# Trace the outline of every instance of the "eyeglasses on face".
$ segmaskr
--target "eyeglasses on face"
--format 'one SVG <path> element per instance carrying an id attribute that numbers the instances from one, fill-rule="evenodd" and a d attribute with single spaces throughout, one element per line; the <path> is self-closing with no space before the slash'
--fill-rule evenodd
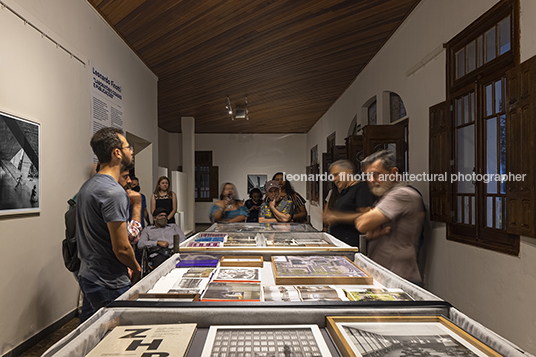
<path id="1" fill-rule="evenodd" d="M 125 149 L 129 149 L 132 153 L 134 151 L 134 147 L 131 145 L 127 145 L 129 146 L 119 148 L 122 150 Z"/>

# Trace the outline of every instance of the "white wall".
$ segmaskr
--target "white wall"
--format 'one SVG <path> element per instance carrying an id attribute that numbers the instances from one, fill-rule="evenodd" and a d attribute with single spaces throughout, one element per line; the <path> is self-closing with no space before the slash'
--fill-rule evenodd
<path id="1" fill-rule="evenodd" d="M 320 152 L 325 151 L 325 139 L 335 128 L 337 132 L 337 144 L 341 144 L 351 120 L 356 113 L 363 124 L 367 121 L 359 108 L 374 95 L 381 101 L 383 91 L 393 91 L 400 95 L 404 102 L 409 116 L 409 166 L 412 173 L 428 172 L 428 113 L 429 107 L 445 100 L 445 73 L 446 57 L 444 50 L 419 70 L 407 77 L 407 72 L 429 54 L 434 52 L 495 4 L 496 0 L 423 0 L 354 82 L 312 129 L 307 136 L 307 146 L 318 144 Z M 425 281 L 427 288 L 453 304 L 463 312 L 531 353 L 536 353 L 536 311 L 533 307 L 533 298 L 536 294 L 536 239 L 525 238 L 521 240 L 521 252 L 518 258 L 445 240 L 445 224 L 434 224 L 429 244 L 428 259 Z M 521 0 L 521 38 L 522 60 L 532 57 L 536 52 L 536 41 L 533 35 L 536 18 L 536 3 L 531 0 Z M 415 182 L 426 202 L 428 202 L 428 183 Z M 321 211 L 313 210 L 315 227 L 320 229 Z M 378 109 L 385 103 L 378 102 Z"/>
<path id="2" fill-rule="evenodd" d="M 158 138 L 159 142 L 158 157 L 158 166 L 167 168 L 169 172 L 174 171 L 178 171 L 179 166 L 182 166 L 182 135 L 179 133 L 170 133 L 158 127 Z M 155 177 L 155 181 L 152 187 L 154 191 L 158 177 Z"/>
<path id="3" fill-rule="evenodd" d="M 0 218 L 0 244 L 4 253 L 0 263 L 0 315 L 3 323 L 0 332 L 0 356 L 9 351 L 75 309 L 78 297 L 78 286 L 72 274 L 65 269 L 61 255 L 61 241 L 64 236 L 64 213 L 67 208 L 66 201 L 74 195 L 87 177 L 87 168 L 92 159 L 90 145 L 90 70 L 87 62 L 94 63 L 122 84 L 124 97 L 124 130 L 157 145 L 157 79 L 85 1 L 53 0 L 44 2 L 28 0 L 3 0 L 7 5 L 58 42 L 81 58 L 86 66 L 74 59 L 8 10 L 0 7 L 0 47 L 2 51 L 0 58 L 0 110 L 40 123 L 41 127 L 40 170 L 41 194 L 41 212 L 37 215 L 5 216 Z M 149 170 L 154 173 L 157 152 L 153 150 L 152 154 L 144 157 L 144 162 L 149 162 Z"/>
<path id="4" fill-rule="evenodd" d="M 219 167 L 219 180 L 220 186 L 225 182 L 231 182 L 236 184 L 240 199 L 247 199 L 247 174 L 266 174 L 269 181 L 272 177 L 278 171 L 295 174 L 305 174 L 305 166 L 309 164 L 307 153 L 310 148 L 306 146 L 306 134 L 196 134 L 195 143 L 196 151 L 213 151 L 213 165 Z M 195 223 L 210 223 L 209 215 L 212 203 L 197 202 L 195 206 Z M 305 182 L 293 182 L 293 186 L 302 196 L 306 197 Z"/>

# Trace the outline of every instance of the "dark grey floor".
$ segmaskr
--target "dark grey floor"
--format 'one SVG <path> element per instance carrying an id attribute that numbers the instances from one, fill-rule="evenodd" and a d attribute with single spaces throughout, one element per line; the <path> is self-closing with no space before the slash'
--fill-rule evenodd
<path id="1" fill-rule="evenodd" d="M 25 352 L 19 356 L 22 357 L 36 357 L 40 356 L 50 347 L 69 333 L 78 327 L 79 323 L 79 318 L 74 318 L 67 323 L 58 330 L 45 338 Z M 212 225 L 210 224 L 196 224 L 196 232 L 204 231 Z"/>
<path id="2" fill-rule="evenodd" d="M 22 357 L 36 357 L 40 356 L 49 348 L 69 333 L 75 329 L 79 324 L 79 318 L 74 318 L 67 323 L 58 330 L 45 338 L 25 352 L 19 356 Z"/>

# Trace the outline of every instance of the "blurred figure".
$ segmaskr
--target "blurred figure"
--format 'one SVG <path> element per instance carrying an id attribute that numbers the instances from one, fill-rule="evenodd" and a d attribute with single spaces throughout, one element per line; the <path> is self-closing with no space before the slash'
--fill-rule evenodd
<path id="1" fill-rule="evenodd" d="M 277 172 L 272 179 L 278 182 L 281 190 L 281 198 L 287 198 L 293 202 L 294 211 L 292 216 L 291 221 L 296 222 L 307 222 L 307 212 L 305 204 L 306 200 L 298 193 L 294 189 L 290 182 L 286 181 L 282 172 Z"/>
<path id="2" fill-rule="evenodd" d="M 358 246 L 360 233 L 356 228 L 354 224 L 355 219 L 362 213 L 368 211 L 373 204 L 375 200 L 366 182 L 360 182 L 355 179 L 356 169 L 354 164 L 347 160 L 339 160 L 331 164 L 329 170 L 331 175 L 333 175 L 333 182 L 338 192 L 338 197 L 331 207 L 323 211 L 323 222 L 329 226 L 330 233 L 337 238 L 349 245 L 354 246 Z M 332 195 L 336 194 L 332 189 Z"/>
<path id="3" fill-rule="evenodd" d="M 141 188 L 139 184 L 139 180 L 136 176 L 131 176 L 130 179 L 130 189 L 133 191 L 140 193 L 142 201 L 142 205 L 141 212 L 143 218 L 142 218 L 141 222 L 142 228 L 145 228 L 145 223 L 146 221 L 148 224 L 152 224 L 151 223 L 147 209 L 146 203 L 146 199 L 145 195 L 140 192 Z M 130 217 L 132 217 L 132 204 L 130 207 Z"/>
<path id="4" fill-rule="evenodd" d="M 339 192 L 336 185 L 332 182 L 331 183 L 330 188 L 324 202 L 324 205 L 323 212 L 327 212 L 328 210 L 332 210 L 334 205 L 337 200 L 339 196 Z M 325 232 L 331 233 L 330 226 L 324 222 L 323 223 L 323 228 Z"/>
<path id="5" fill-rule="evenodd" d="M 220 196 L 220 201 L 217 201 L 213 206 L 210 213 L 211 222 L 244 222 L 249 215 L 249 211 L 241 200 L 239 200 L 235 184 L 230 183 L 224 183 Z"/>
<path id="6" fill-rule="evenodd" d="M 164 208 L 168 214 L 168 223 L 175 223 L 175 214 L 177 211 L 177 198 L 175 193 L 171 189 L 170 182 L 169 178 L 165 176 L 161 176 L 158 180 L 155 188 L 154 193 L 151 198 L 151 213 L 157 208 Z"/>
<path id="7" fill-rule="evenodd" d="M 262 204 L 262 194 L 261 190 L 257 188 L 253 188 L 249 193 L 250 199 L 246 200 L 245 205 L 248 210 L 249 210 L 249 214 L 246 221 L 249 222 L 258 222 L 259 218 L 259 214 L 260 208 Z"/>
<path id="8" fill-rule="evenodd" d="M 394 152 L 383 150 L 369 156 L 363 160 L 362 165 L 364 172 L 369 174 L 369 184 L 373 193 L 381 198 L 375 208 L 357 218 L 355 222 L 357 229 L 367 234 L 368 244 L 368 256 L 375 261 L 396 274 L 418 285 L 423 285 L 417 262 L 416 251 L 421 236 L 425 213 L 422 199 L 419 193 L 405 182 L 398 182 L 396 176 L 398 172 Z"/>
<path id="9" fill-rule="evenodd" d="M 134 250 L 136 248 L 135 244 L 138 240 L 142 229 L 142 216 L 141 218 L 142 201 L 141 194 L 130 189 L 130 185 L 131 181 L 129 171 L 133 166 L 132 164 L 122 169 L 119 176 L 118 183 L 124 188 L 128 195 L 130 204 L 131 214 L 127 223 L 128 238 Z"/>
<path id="10" fill-rule="evenodd" d="M 273 180 L 267 182 L 265 186 L 266 196 L 266 200 L 261 207 L 259 214 L 259 223 L 266 223 L 289 222 L 291 221 L 293 210 L 293 204 L 291 200 L 287 198 L 283 198 L 281 195 L 281 190 L 277 181 Z"/>

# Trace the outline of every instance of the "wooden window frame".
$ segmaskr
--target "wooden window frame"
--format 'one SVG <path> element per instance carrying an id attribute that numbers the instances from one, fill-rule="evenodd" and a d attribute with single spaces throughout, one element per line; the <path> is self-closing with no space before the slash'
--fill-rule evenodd
<path id="1" fill-rule="evenodd" d="M 485 163 L 486 137 L 483 113 L 485 104 L 483 100 L 486 84 L 499 79 L 506 77 L 507 71 L 518 65 L 520 56 L 519 35 L 519 0 L 502 0 L 447 43 L 447 87 L 446 114 L 450 123 L 451 160 L 451 171 L 456 171 L 457 157 L 457 125 L 454 121 L 455 99 L 474 91 L 476 108 L 474 125 L 475 169 L 477 173 L 485 173 Z M 456 223 L 457 219 L 455 215 L 458 203 L 456 199 L 456 182 L 452 182 L 447 190 L 441 191 L 444 198 L 451 200 L 441 207 L 442 211 L 440 220 L 447 222 L 447 239 L 513 255 L 519 255 L 519 235 L 508 233 L 506 228 L 501 231 L 497 229 L 486 228 L 486 215 L 484 197 L 482 193 L 485 188 L 484 183 L 478 181 L 475 186 L 475 226 Z M 510 50 L 457 79 L 456 78 L 456 53 L 461 49 L 494 26 L 510 14 Z M 437 201 L 431 205 L 432 210 L 439 207 Z M 446 216 L 445 207 L 450 210 L 450 220 Z M 432 185 L 437 189 L 444 187 L 430 184 L 432 200 Z M 505 99 L 503 106 L 508 106 Z M 508 203 L 506 203 L 506 211 L 508 211 Z"/>
<path id="2" fill-rule="evenodd" d="M 213 166 L 212 161 L 212 151 L 195 151 L 195 188 L 196 192 L 195 197 L 195 202 L 213 202 L 214 197 L 215 198 L 219 199 L 219 174 L 217 166 Z M 208 167 L 209 169 L 208 176 L 209 174 L 209 197 L 200 198 L 200 187 L 197 185 L 200 181 L 200 169 Z M 201 160 L 202 157 L 206 157 L 210 159 L 205 160 Z"/>

